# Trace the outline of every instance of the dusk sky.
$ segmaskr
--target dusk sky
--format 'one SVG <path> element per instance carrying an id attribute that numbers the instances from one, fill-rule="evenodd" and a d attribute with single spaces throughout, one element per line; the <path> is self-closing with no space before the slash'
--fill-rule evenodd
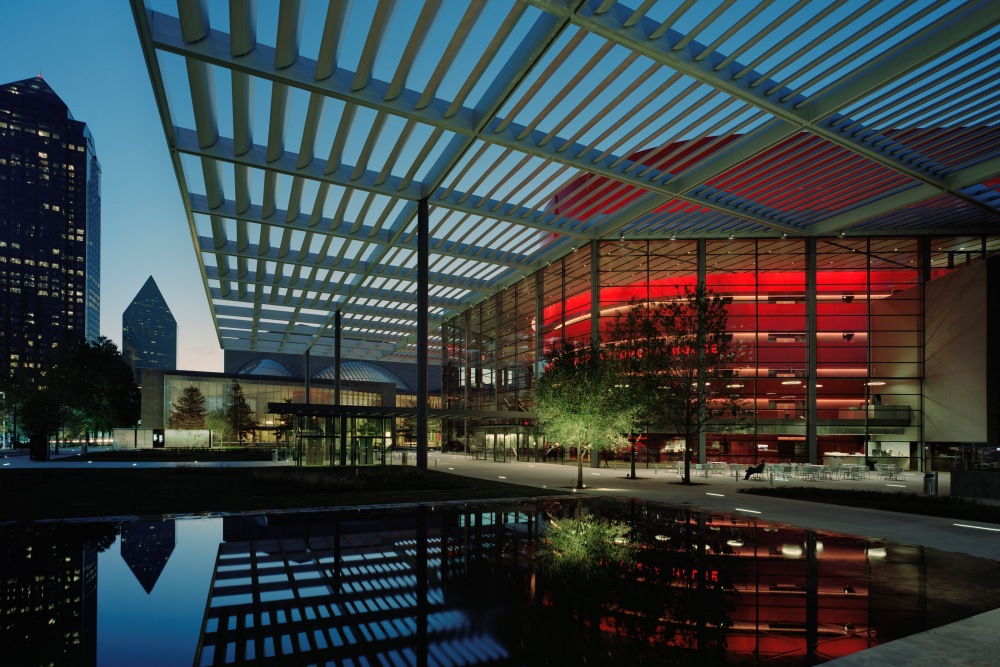
<path id="1" fill-rule="evenodd" d="M 75 119 L 85 122 L 93 135 L 102 171 L 101 334 L 121 345 L 122 313 L 151 274 L 178 322 L 178 369 L 221 372 L 223 356 L 217 339 L 184 212 L 129 5 L 125 0 L 94 0 L 71 2 L 64 0 L 33 0 L 24 2 L 0 1 L 0 85 L 41 75 L 68 106 Z"/>

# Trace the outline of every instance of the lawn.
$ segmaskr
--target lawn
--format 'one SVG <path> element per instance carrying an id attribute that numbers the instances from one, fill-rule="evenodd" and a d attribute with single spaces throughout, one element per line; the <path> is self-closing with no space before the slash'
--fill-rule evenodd
<path id="1" fill-rule="evenodd" d="M 0 471 L 0 521 L 125 516 L 153 516 L 182 513 L 231 512 L 368 504 L 521 497 L 548 495 L 544 490 L 405 467 L 324 468 L 212 467 L 179 466 L 168 468 L 94 468 L 8 469 Z"/>
<path id="2" fill-rule="evenodd" d="M 759 488 L 741 489 L 741 493 L 856 507 L 963 520 L 977 521 L 1000 524 L 1000 506 L 964 498 L 945 496 L 927 496 L 910 493 L 852 490 L 844 490 L 802 487 Z"/>

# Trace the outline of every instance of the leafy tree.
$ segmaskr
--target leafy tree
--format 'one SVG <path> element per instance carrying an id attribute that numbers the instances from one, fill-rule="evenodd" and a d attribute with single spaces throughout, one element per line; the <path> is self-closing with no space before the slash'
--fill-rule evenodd
<path id="1" fill-rule="evenodd" d="M 184 388 L 171 413 L 171 427 L 177 429 L 205 429 L 207 411 L 205 404 L 205 397 L 198 387 L 191 385 Z"/>
<path id="2" fill-rule="evenodd" d="M 727 302 L 700 285 L 700 287 L 679 289 L 677 299 L 651 304 L 633 301 L 630 308 L 617 316 L 607 329 L 618 355 L 622 360 L 645 421 L 683 436 L 685 447 L 683 483 L 690 483 L 690 459 L 700 434 L 711 424 L 739 424 L 746 416 L 739 393 L 731 387 L 733 366 L 741 351 L 733 346 L 727 328 Z"/>
<path id="3" fill-rule="evenodd" d="M 28 393 L 22 404 L 22 428 L 32 442 L 44 441 L 48 443 L 48 438 L 57 432 L 59 425 L 59 406 L 55 392 L 49 387 L 36 387 Z"/>
<path id="4" fill-rule="evenodd" d="M 207 412 L 205 419 L 205 428 L 213 432 L 215 438 L 221 441 L 226 441 L 232 437 L 233 431 L 228 420 L 226 408 L 217 408 Z"/>
<path id="5" fill-rule="evenodd" d="M 548 365 L 533 388 L 533 400 L 537 421 L 548 438 L 568 447 L 576 447 L 578 468 L 577 488 L 583 488 L 583 451 L 590 450 L 593 456 L 598 456 L 601 449 L 612 449 L 627 442 L 625 434 L 635 430 L 641 413 L 633 397 L 615 355 L 597 345 L 584 347 L 568 342 L 547 356 Z"/>
<path id="6" fill-rule="evenodd" d="M 60 416 L 59 420 L 60 428 L 63 440 L 70 440 L 84 438 L 87 436 L 90 429 L 91 423 L 88 419 L 86 414 L 80 409 L 64 405 L 60 407 Z"/>
<path id="7" fill-rule="evenodd" d="M 417 420 L 415 416 L 408 416 L 397 419 L 396 434 L 402 437 L 405 445 L 416 440 L 418 434 L 417 427 Z M 441 428 L 441 419 L 428 417 L 427 423 L 428 439 L 429 444 L 440 440 Z M 417 404 L 415 398 L 410 398 L 400 397 L 398 405 L 400 407 L 416 408 Z"/>
<path id="8" fill-rule="evenodd" d="M 289 440 L 288 436 L 292 431 L 294 427 L 295 415 L 291 413 L 281 413 L 276 418 L 276 422 L 278 426 L 275 432 L 276 443 L 281 443 L 283 436 L 287 443 Z M 289 405 L 293 403 L 292 397 L 286 397 L 283 402 Z"/>
<path id="9" fill-rule="evenodd" d="M 59 404 L 79 411 L 87 423 L 86 433 L 89 441 L 89 432 L 108 431 L 114 428 L 131 426 L 137 423 L 139 418 L 139 395 L 131 369 L 112 340 L 102 336 L 96 343 L 80 339 L 72 339 L 61 344 L 53 356 L 53 368 L 48 377 L 49 385 L 55 393 Z"/>
<path id="10" fill-rule="evenodd" d="M 4 419 L 4 423 L 10 422 L 10 432 L 11 442 L 16 445 L 20 439 L 19 434 L 23 429 L 23 424 L 18 421 L 22 419 L 24 403 L 34 387 L 33 386 L 24 368 L 11 369 L 10 375 L 0 376 L 0 415 Z"/>
<path id="11" fill-rule="evenodd" d="M 233 434 L 237 435 L 237 444 L 243 444 L 245 434 L 249 434 L 252 438 L 257 426 L 255 414 L 246 399 L 242 388 L 238 381 L 234 380 L 232 384 L 231 395 L 231 400 L 226 409 L 226 419 Z"/>

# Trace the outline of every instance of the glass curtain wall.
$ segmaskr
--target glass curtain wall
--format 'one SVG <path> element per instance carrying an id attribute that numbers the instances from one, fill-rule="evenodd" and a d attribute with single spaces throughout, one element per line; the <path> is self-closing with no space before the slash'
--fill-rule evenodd
<path id="1" fill-rule="evenodd" d="M 234 381 L 239 383 L 258 428 L 254 431 L 248 444 L 263 446 L 285 446 L 282 433 L 284 428 L 279 416 L 267 412 L 267 403 L 305 403 L 304 387 L 301 383 L 246 377 L 229 377 L 198 375 L 170 374 L 164 376 L 164 423 L 169 429 L 173 407 L 182 395 L 185 388 L 191 386 L 197 387 L 205 398 L 205 406 L 209 416 L 207 428 L 217 428 L 224 420 L 225 411 L 232 403 Z M 370 406 L 381 406 L 382 396 L 379 384 L 372 389 L 342 386 L 341 399 L 343 405 Z M 310 403 L 317 405 L 333 405 L 334 389 L 332 384 L 322 384 L 317 380 L 310 387 Z M 215 439 L 215 446 L 236 445 L 235 436 L 228 438 L 223 431 L 219 431 Z"/>
<path id="2" fill-rule="evenodd" d="M 535 373 L 535 282 L 531 279 L 521 281 L 442 325 L 442 350 L 447 363 L 442 365 L 442 402 L 445 408 L 461 408 L 497 412 L 521 412 L 530 410 L 530 393 Z M 524 419 L 479 418 L 444 418 L 442 425 L 442 447 L 448 451 L 463 452 L 494 460 L 535 459 L 538 455 L 538 445 L 531 428 L 525 428 Z"/>
<path id="3" fill-rule="evenodd" d="M 759 461 L 897 464 L 914 471 L 924 468 L 921 454 L 923 327 L 923 280 L 945 274 L 997 250 L 995 239 L 845 238 L 815 239 L 815 276 L 809 276 L 809 241 L 802 239 L 705 240 L 705 286 L 728 301 L 728 326 L 739 354 L 733 366 L 732 388 L 739 390 L 752 410 L 750 426 L 738 432 L 706 432 L 700 458 L 744 464 Z M 450 408 L 529 410 L 536 328 L 542 339 L 539 347 L 546 352 L 568 341 L 588 343 L 591 330 L 590 248 L 584 247 L 543 269 L 537 279 L 542 317 L 539 327 L 534 326 L 536 277 L 529 277 L 445 324 L 443 391 Z M 675 298 L 684 287 L 696 285 L 698 277 L 698 240 L 601 242 L 600 250 L 600 313 L 603 331 L 610 320 L 634 299 L 645 302 Z M 643 438 L 647 456 L 662 460 L 679 459 L 683 447 L 677 433 L 646 433 Z M 450 437 L 484 438 L 485 424 L 452 420 Z M 970 456 L 941 446 L 942 456 Z"/>
<path id="4" fill-rule="evenodd" d="M 293 418 L 293 434 L 289 441 L 289 449 L 285 454 L 286 459 L 293 459 L 297 465 L 314 466 L 332 466 L 341 464 L 340 433 L 340 418 L 328 416 L 319 417 L 298 415 Z M 395 462 L 389 458 L 393 439 L 394 418 L 390 416 L 378 417 L 345 417 L 345 429 L 346 441 L 343 453 L 343 465 L 353 466 L 374 465 L 385 465 Z"/>

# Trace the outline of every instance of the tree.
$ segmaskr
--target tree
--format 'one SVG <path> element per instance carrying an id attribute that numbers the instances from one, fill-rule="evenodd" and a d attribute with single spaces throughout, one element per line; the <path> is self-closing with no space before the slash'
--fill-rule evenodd
<path id="1" fill-rule="evenodd" d="M 279 413 L 276 418 L 276 422 L 278 427 L 275 431 L 276 442 L 280 444 L 284 435 L 286 444 L 291 441 L 288 435 L 293 431 L 295 422 L 295 414 L 288 412 L 284 413 Z M 294 402 L 291 397 L 287 397 L 282 400 L 286 405 L 290 405 Z"/>
<path id="2" fill-rule="evenodd" d="M 95 343 L 81 339 L 71 339 L 60 344 L 52 358 L 53 364 L 52 372 L 48 376 L 48 383 L 54 392 L 59 405 L 78 410 L 87 424 L 85 432 L 89 442 L 90 431 L 109 431 L 114 428 L 131 426 L 137 423 L 139 418 L 139 393 L 134 381 L 133 373 L 113 341 L 103 336 Z"/>
<path id="3" fill-rule="evenodd" d="M 48 387 L 37 387 L 29 391 L 22 404 L 22 428 L 29 438 L 33 446 L 37 443 L 48 443 L 48 438 L 56 433 L 59 427 L 59 405 L 54 391 Z"/>
<path id="4" fill-rule="evenodd" d="M 404 445 L 415 443 L 418 435 L 416 416 L 410 415 L 397 420 L 396 431 L 397 436 L 402 437 Z M 427 420 L 427 431 L 428 443 L 432 443 L 436 441 L 440 442 L 441 438 L 441 430 L 442 426 L 440 418 L 429 418 Z M 398 407 L 415 408 L 418 406 L 415 398 L 403 397 L 398 397 Z"/>
<path id="5" fill-rule="evenodd" d="M 0 376 L 0 411 L 5 425 L 9 419 L 10 425 L 10 441 L 13 447 L 18 447 L 20 443 L 20 433 L 23 429 L 23 424 L 18 424 L 23 414 L 23 406 L 33 387 L 24 368 L 15 368 L 10 371 L 9 375 Z"/>
<path id="6" fill-rule="evenodd" d="M 213 438 L 221 442 L 228 440 L 233 434 L 228 420 L 226 408 L 217 408 L 207 412 L 205 419 L 205 428 L 213 432 Z"/>
<path id="7" fill-rule="evenodd" d="M 205 405 L 205 397 L 198 387 L 191 385 L 184 388 L 171 413 L 171 427 L 175 429 L 204 429 L 206 420 L 207 412 Z"/>
<path id="8" fill-rule="evenodd" d="M 690 455 L 701 433 L 711 424 L 738 424 L 746 417 L 740 395 L 732 386 L 733 364 L 741 352 L 733 346 L 727 330 L 728 321 L 726 301 L 700 286 L 680 288 L 676 299 L 652 304 L 633 301 L 627 311 L 618 315 L 608 328 L 609 335 L 640 401 L 644 420 L 659 427 L 669 428 L 684 438 L 685 447 L 683 483 L 690 484 Z"/>
<path id="9" fill-rule="evenodd" d="M 533 388 L 533 400 L 537 421 L 548 438 L 568 447 L 576 447 L 578 467 L 577 488 L 583 488 L 583 451 L 590 450 L 592 456 L 598 456 L 601 449 L 610 449 L 627 442 L 625 435 L 637 427 L 640 412 L 624 379 L 620 365 L 614 355 L 598 345 L 580 346 L 567 342 L 560 348 L 547 355 L 547 366 Z"/>
<path id="10" fill-rule="evenodd" d="M 246 399 L 242 388 L 238 381 L 233 379 L 231 400 L 226 410 L 226 419 L 232 432 L 236 435 L 238 444 L 243 444 L 244 434 L 248 433 L 252 436 L 257 427 L 255 414 Z"/>

